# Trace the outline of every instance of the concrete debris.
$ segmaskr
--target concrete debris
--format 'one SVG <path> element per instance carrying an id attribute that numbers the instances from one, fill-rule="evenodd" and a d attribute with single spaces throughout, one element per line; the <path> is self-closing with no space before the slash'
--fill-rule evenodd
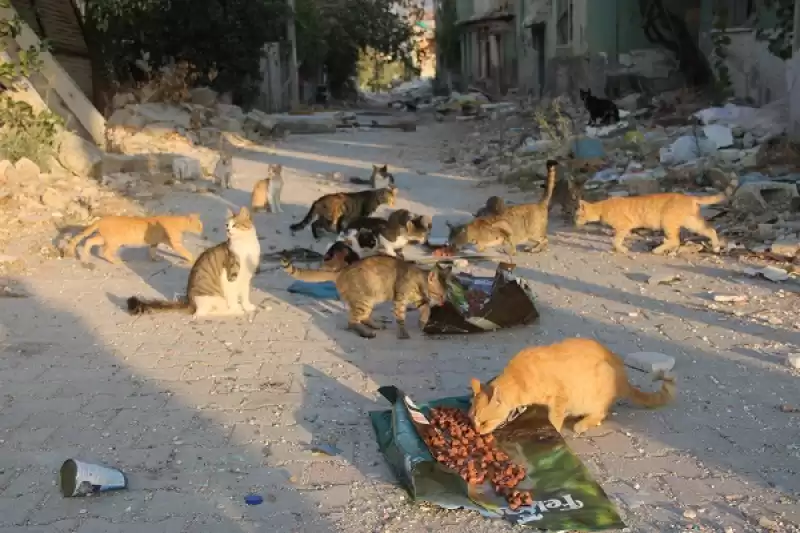
<path id="1" fill-rule="evenodd" d="M 743 272 L 747 275 L 753 277 L 759 276 L 774 282 L 787 281 L 790 277 L 789 273 L 786 270 L 772 266 L 768 266 L 760 269 L 745 268 Z"/>
<path id="2" fill-rule="evenodd" d="M 675 358 L 666 354 L 655 352 L 634 352 L 636 353 L 627 354 L 624 358 L 625 365 L 638 370 L 649 373 L 655 373 L 660 371 L 669 372 L 675 366 Z"/>
<path id="3" fill-rule="evenodd" d="M 787 363 L 790 367 L 795 369 L 800 370 L 800 354 L 791 354 L 787 356 Z"/>

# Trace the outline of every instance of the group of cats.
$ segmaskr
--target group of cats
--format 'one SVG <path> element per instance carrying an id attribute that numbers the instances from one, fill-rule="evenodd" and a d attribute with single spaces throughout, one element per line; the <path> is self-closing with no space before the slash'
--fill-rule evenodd
<path id="1" fill-rule="evenodd" d="M 363 337 L 372 338 L 382 326 L 370 316 L 376 303 L 393 302 L 398 338 L 409 338 L 405 322 L 408 304 L 420 309 L 420 326 L 424 326 L 430 315 L 431 305 L 444 301 L 451 269 L 437 264 L 429 271 L 397 255 L 405 243 L 425 240 L 431 228 L 430 218 L 412 215 L 406 210 L 395 210 L 386 220 L 370 216 L 382 204 L 393 205 L 398 191 L 385 166 L 373 168 L 370 186 L 381 176 L 389 180 L 389 187 L 325 195 L 314 202 L 303 220 L 291 226 L 294 232 L 311 223 L 315 237 L 320 230 L 340 232 L 340 238 L 330 247 L 320 270 L 298 269 L 285 259 L 283 269 L 295 278 L 311 281 L 334 281 L 341 297 L 349 309 L 348 328 Z M 664 382 L 659 392 L 646 393 L 629 384 L 622 360 L 594 339 L 568 339 L 554 345 L 527 348 L 514 357 L 500 376 L 486 385 L 472 379 L 473 399 L 470 415 L 481 435 L 491 433 L 520 408 L 534 404 L 547 406 L 550 423 L 560 432 L 567 417 L 583 417 L 573 428 L 579 434 L 602 422 L 615 399 L 625 398 L 643 406 L 654 407 L 664 405 L 675 396 L 674 380 L 659 373 L 655 378 Z M 194 263 L 188 277 L 186 297 L 180 300 L 146 300 L 133 295 L 126 303 L 131 315 L 175 310 L 199 317 L 238 315 L 256 310 L 250 299 L 250 285 L 260 263 L 260 246 L 249 208 L 243 207 L 235 214 L 229 210 L 226 222 L 227 240 L 203 251 Z M 547 191 L 541 202 L 507 207 L 495 196 L 471 223 L 451 228 L 451 241 L 456 247 L 470 242 L 480 247 L 504 242 L 514 246 L 532 240 L 540 249 L 547 245 L 547 214 L 555 186 L 557 162 L 548 161 Z M 194 259 L 180 241 L 185 231 L 201 234 L 203 227 L 198 214 L 145 217 L 105 217 L 87 228 L 69 242 L 68 251 L 74 254 L 80 241 L 84 239 L 83 254 L 96 245 L 103 246 L 102 257 L 117 264 L 116 250 L 123 245 L 147 245 L 154 259 L 158 243 L 168 244 L 189 262 Z M 696 198 L 680 195 L 662 195 L 666 199 L 640 197 L 605 201 L 625 200 L 617 208 L 582 202 L 579 217 L 586 221 L 601 220 L 614 224 L 617 215 L 655 226 L 698 219 Z M 251 209 L 267 207 L 280 213 L 280 186 L 274 184 L 282 169 L 273 165 L 270 177 L 254 186 Z M 379 239 L 383 253 L 365 256 L 364 243 L 376 248 Z M 648 216 L 645 204 L 659 212 Z"/>

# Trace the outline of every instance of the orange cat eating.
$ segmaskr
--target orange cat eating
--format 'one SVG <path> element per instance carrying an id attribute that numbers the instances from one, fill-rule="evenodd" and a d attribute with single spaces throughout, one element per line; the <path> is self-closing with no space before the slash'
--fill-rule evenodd
<path id="1" fill-rule="evenodd" d="M 574 433 L 579 434 L 603 422 L 611 405 L 618 399 L 627 399 L 638 405 L 652 408 L 663 406 L 674 398 L 676 387 L 672 378 L 660 373 L 654 378 L 663 382 L 660 391 L 653 393 L 643 392 L 629 383 L 622 359 L 597 341 L 589 339 L 571 338 L 552 345 L 526 348 L 517 354 L 495 380 L 485 385 L 473 378 L 471 383 L 474 396 L 469 414 L 477 430 L 482 434 L 489 434 L 506 421 L 511 413 L 518 408 L 534 405 L 547 407 L 549 422 L 561 433 L 565 417 L 583 417 L 574 425 Z"/>

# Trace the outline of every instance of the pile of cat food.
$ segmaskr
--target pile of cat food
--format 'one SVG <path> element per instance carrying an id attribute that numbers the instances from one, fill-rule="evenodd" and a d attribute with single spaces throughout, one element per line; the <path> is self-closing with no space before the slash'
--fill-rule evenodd
<path id="1" fill-rule="evenodd" d="M 470 316 L 478 314 L 483 308 L 490 298 L 488 294 L 478 289 L 470 289 L 464 293 L 467 310 Z"/>
<path id="2" fill-rule="evenodd" d="M 441 464 L 456 471 L 469 485 L 480 485 L 489 479 L 497 493 L 503 495 L 509 503 L 509 508 L 513 510 L 532 504 L 533 498 L 531 492 L 514 489 L 525 478 L 526 472 L 524 468 L 514 464 L 506 453 L 499 449 L 492 434 L 481 436 L 473 427 L 467 413 L 457 408 L 440 407 L 431 409 L 430 422 L 423 437 L 433 456 Z"/>
<path id="3" fill-rule="evenodd" d="M 436 248 L 432 254 L 435 257 L 451 257 L 455 255 L 456 251 L 452 246 L 446 246 L 444 247 Z"/>

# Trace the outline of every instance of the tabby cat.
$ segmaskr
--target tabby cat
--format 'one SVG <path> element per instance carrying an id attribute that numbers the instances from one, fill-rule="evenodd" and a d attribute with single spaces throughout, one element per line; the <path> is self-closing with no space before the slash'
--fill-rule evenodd
<path id="1" fill-rule="evenodd" d="M 471 382 L 473 397 L 470 415 L 477 430 L 482 434 L 488 434 L 507 421 L 510 415 L 518 409 L 533 405 L 547 406 L 549 421 L 560 433 L 566 417 L 584 417 L 574 425 L 574 433 L 580 434 L 602 423 L 615 400 L 627 399 L 639 405 L 651 408 L 663 406 L 674 398 L 676 390 L 674 379 L 659 372 L 654 378 L 663 382 L 660 391 L 647 394 L 629 383 L 622 359 L 597 341 L 591 339 L 571 338 L 552 345 L 526 348 L 513 357 L 501 374 L 486 386 L 473 378 Z"/>
<path id="2" fill-rule="evenodd" d="M 189 273 L 186 298 L 178 301 L 158 300 L 144 300 L 134 296 L 126 300 L 129 313 L 136 315 L 147 313 L 176 311 L 193 314 L 195 318 L 210 316 L 234 316 L 255 311 L 256 307 L 250 302 L 250 284 L 260 262 L 260 244 L 249 211 L 245 206 L 235 215 L 228 210 L 226 226 L 228 240 L 205 250 L 198 258 Z"/>
<path id="3" fill-rule="evenodd" d="M 386 204 L 391 207 L 395 202 L 397 189 L 393 187 L 376 189 L 354 192 L 326 194 L 313 203 L 304 219 L 297 223 L 290 226 L 292 233 L 307 226 L 316 217 L 311 225 L 314 238 L 319 240 L 322 229 L 339 233 L 348 228 L 351 223 L 362 217 L 368 217 L 381 205 Z"/>
<path id="4" fill-rule="evenodd" d="M 357 177 L 351 177 L 349 182 L 357 184 L 368 185 L 372 188 L 376 189 L 384 187 L 395 187 L 395 180 L 393 175 L 388 170 L 388 165 L 385 164 L 381 167 L 373 164 L 372 173 L 369 179 L 365 179 Z"/>
<path id="5" fill-rule="evenodd" d="M 204 229 L 199 214 L 193 213 L 188 215 L 168 215 L 148 217 L 122 216 L 106 216 L 87 227 L 72 239 L 66 246 L 66 255 L 74 256 L 79 243 L 86 238 L 80 256 L 87 256 L 95 246 L 102 246 L 101 256 L 112 264 L 121 264 L 117 254 L 120 247 L 129 246 L 148 246 L 151 260 L 157 260 L 156 250 L 159 244 L 165 244 L 169 246 L 189 263 L 193 261 L 193 255 L 183 246 L 182 239 L 185 231 L 200 235 Z"/>
<path id="6" fill-rule="evenodd" d="M 547 186 L 545 194 L 539 203 L 522 204 L 506 207 L 503 213 L 477 218 L 466 224 L 458 226 L 448 225 L 450 229 L 449 242 L 451 246 L 460 247 L 469 244 L 474 244 L 478 251 L 482 251 L 487 247 L 506 244 L 511 255 L 516 254 L 516 246 L 521 243 L 532 241 L 536 244 L 529 250 L 533 252 L 543 251 L 549 242 L 547 237 L 549 204 L 552 196 L 558 163 L 553 160 L 547 160 Z"/>
<path id="7" fill-rule="evenodd" d="M 665 193 L 628 197 L 615 197 L 595 203 L 580 201 L 576 221 L 578 227 L 593 222 L 600 222 L 610 226 L 614 229 L 613 247 L 616 251 L 627 254 L 629 250 L 624 244 L 625 238 L 635 229 L 663 230 L 665 234 L 664 242 L 651 251 L 655 254 L 663 254 L 680 247 L 680 229 L 684 228 L 709 239 L 714 252 L 719 252 L 720 246 L 716 231 L 703 219 L 700 213 L 700 206 L 723 202 L 729 196 L 726 192 L 715 195 L 700 197 L 677 193 Z"/>
<path id="8" fill-rule="evenodd" d="M 381 325 L 371 319 L 371 314 L 375 305 L 389 301 L 393 302 L 398 331 L 397 335 L 399 339 L 406 339 L 410 337 L 405 324 L 407 305 L 413 305 L 420 309 L 420 328 L 424 327 L 430 316 L 431 301 L 442 302 L 445 297 L 448 280 L 452 270 L 436 265 L 431 271 L 426 271 L 415 265 L 397 258 L 384 255 L 376 255 L 361 260 L 347 266 L 337 272 L 296 268 L 287 260 L 283 261 L 284 270 L 296 279 L 313 282 L 326 281 L 334 281 L 340 297 L 349 307 L 348 328 L 364 338 L 373 338 L 377 335 L 373 330 L 382 329 Z"/>
<path id="9" fill-rule="evenodd" d="M 284 181 L 282 174 L 283 165 L 279 164 L 271 164 L 268 168 L 267 177 L 257 182 L 253 189 L 251 197 L 251 207 L 254 212 L 260 209 L 269 210 L 272 212 L 279 213 L 283 212 L 280 202 L 280 198 L 283 187 Z"/>
<path id="10" fill-rule="evenodd" d="M 475 215 L 476 218 L 480 217 L 484 217 L 494 215 L 499 215 L 506 209 L 505 202 L 502 197 L 496 196 L 491 196 L 486 202 L 485 206 L 479 209 Z"/>

